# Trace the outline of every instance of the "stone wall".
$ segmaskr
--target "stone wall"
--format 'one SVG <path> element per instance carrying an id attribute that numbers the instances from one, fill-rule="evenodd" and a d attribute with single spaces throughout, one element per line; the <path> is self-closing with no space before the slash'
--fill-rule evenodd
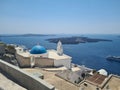
<path id="1" fill-rule="evenodd" d="M 29 90 L 54 90 L 55 89 L 54 86 L 53 86 L 49 84 L 43 80 L 39 78 L 35 77 L 34 76 L 29 74 L 26 72 L 22 70 L 17 67 L 10 64 L 1 60 L 0 61 L 0 69 L 5 72 L 8 73 L 6 74 L 13 78 L 21 85 Z"/>

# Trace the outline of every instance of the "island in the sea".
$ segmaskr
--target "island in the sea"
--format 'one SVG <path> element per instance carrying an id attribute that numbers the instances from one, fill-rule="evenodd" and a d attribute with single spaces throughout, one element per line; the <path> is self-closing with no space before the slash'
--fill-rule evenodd
<path id="1" fill-rule="evenodd" d="M 37 37 L 42 36 L 54 36 L 54 34 L 15 34 L 9 35 L 11 34 L 8 34 L 4 35 L 0 35 L 0 37 L 29 37 L 33 36 Z"/>
<path id="2" fill-rule="evenodd" d="M 45 39 L 48 41 L 52 43 L 58 43 L 56 42 L 60 41 L 64 44 L 77 44 L 82 43 L 93 42 L 106 41 L 111 42 L 113 40 L 103 39 L 97 39 L 93 38 L 83 37 L 75 36 L 77 37 L 65 37 L 55 38 Z"/>

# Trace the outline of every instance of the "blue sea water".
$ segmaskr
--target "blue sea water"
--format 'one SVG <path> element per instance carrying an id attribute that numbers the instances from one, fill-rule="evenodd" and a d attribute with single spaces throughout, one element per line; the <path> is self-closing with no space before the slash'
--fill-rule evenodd
<path id="1" fill-rule="evenodd" d="M 90 68 L 92 68 L 98 70 L 102 68 L 107 70 L 110 74 L 111 73 L 115 74 L 120 75 L 120 62 L 108 61 L 104 58 L 109 55 L 120 56 L 120 37 L 117 36 L 119 35 L 58 35 L 54 36 L 40 36 L 22 37 L 1 37 L 1 40 L 6 43 L 11 44 L 15 44 L 24 45 L 28 48 L 30 49 L 35 45 L 38 43 L 43 46 L 47 49 L 56 49 L 56 44 L 54 43 L 49 43 L 46 39 L 59 37 L 63 37 L 78 36 L 83 36 L 93 38 L 107 39 L 114 40 L 111 42 L 104 42 L 104 41 L 93 43 L 88 43 L 72 44 L 63 45 L 64 51 L 64 53 L 69 55 L 72 56 L 72 62 L 80 65 L 84 65 Z"/>

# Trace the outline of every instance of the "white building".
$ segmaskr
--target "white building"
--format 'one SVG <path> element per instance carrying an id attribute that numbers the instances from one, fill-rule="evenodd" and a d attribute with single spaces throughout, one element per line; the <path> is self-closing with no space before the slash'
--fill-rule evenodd
<path id="1" fill-rule="evenodd" d="M 69 56 L 64 54 L 63 52 L 62 43 L 59 41 L 57 45 L 57 51 L 55 50 L 46 50 L 43 46 L 37 45 L 33 47 L 30 51 L 24 51 L 22 47 L 16 47 L 16 57 L 18 61 L 19 64 L 24 67 L 25 66 L 32 66 L 30 67 L 36 66 L 36 65 L 40 67 L 43 66 L 41 67 L 45 66 L 43 67 L 48 66 L 52 66 L 56 67 L 63 66 L 67 67 L 69 69 L 71 68 L 71 64 L 72 58 Z"/>
<path id="2" fill-rule="evenodd" d="M 107 71 L 105 69 L 101 69 L 97 71 L 99 72 L 99 74 L 106 76 L 108 75 Z"/>

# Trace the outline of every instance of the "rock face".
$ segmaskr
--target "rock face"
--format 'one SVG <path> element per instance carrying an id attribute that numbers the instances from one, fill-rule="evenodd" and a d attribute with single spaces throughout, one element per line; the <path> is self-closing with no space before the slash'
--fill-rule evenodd
<path id="1" fill-rule="evenodd" d="M 5 44 L 6 43 L 0 42 L 0 59 L 2 59 L 7 62 L 12 64 L 17 65 L 17 62 L 15 58 L 15 53 L 16 51 L 14 46 Z"/>
<path id="2" fill-rule="evenodd" d="M 64 37 L 60 38 L 54 38 L 48 39 L 46 40 L 52 43 L 57 43 L 59 41 L 63 42 L 61 43 L 64 44 L 77 44 L 81 43 L 94 42 L 104 41 L 108 41 L 111 42 L 113 40 L 101 39 L 97 39 L 85 37 Z"/>
<path id="3" fill-rule="evenodd" d="M 1 42 L 0 43 L 0 56 L 2 56 L 5 52 L 5 44 Z"/>

